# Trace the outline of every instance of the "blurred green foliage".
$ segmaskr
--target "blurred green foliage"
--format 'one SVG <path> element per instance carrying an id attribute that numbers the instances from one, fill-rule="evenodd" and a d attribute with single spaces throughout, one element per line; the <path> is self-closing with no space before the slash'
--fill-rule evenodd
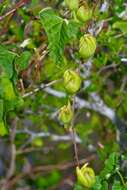
<path id="1" fill-rule="evenodd" d="M 68 102 L 68 96 L 62 82 L 52 85 L 53 90 L 65 93 L 65 96 L 58 97 L 49 93 L 44 89 L 23 99 L 22 96 L 26 93 L 31 92 L 43 83 L 46 84 L 54 80 L 61 79 L 64 72 L 68 69 L 75 69 L 80 70 L 81 76 L 83 81 L 82 86 L 78 94 L 79 97 L 91 103 L 90 93 L 94 92 L 98 93 L 103 100 L 105 104 L 115 111 L 116 115 L 123 120 L 126 120 L 127 110 L 127 98 L 126 94 L 127 88 L 127 14 L 126 2 L 124 0 L 102 1 L 95 7 L 95 13 L 89 26 L 73 20 L 73 16 L 62 0 L 32 0 L 15 11 L 14 15 L 9 15 L 0 21 L 0 77 L 2 76 L 2 72 L 6 73 L 9 79 L 15 93 L 15 98 L 11 101 L 6 101 L 2 94 L 5 89 L 0 81 L 0 121 L 4 121 L 5 125 L 9 130 L 10 137 L 14 127 L 15 119 L 17 130 L 14 142 L 17 151 L 15 169 L 12 179 L 25 171 L 29 173 L 29 168 L 35 167 L 41 165 L 63 165 L 67 163 L 72 163 L 75 158 L 74 154 L 73 141 L 54 140 L 52 136 L 41 137 L 32 135 L 40 133 L 51 134 L 58 136 L 67 136 L 69 132 L 64 129 L 63 125 L 58 118 L 58 110 Z M 108 118 L 101 115 L 94 110 L 85 108 L 79 109 L 75 108 L 75 129 L 81 141 L 78 145 L 79 158 L 82 159 L 94 154 L 97 157 L 91 161 L 91 167 L 94 167 L 98 176 L 96 182 L 95 190 L 106 190 L 109 183 L 113 190 L 126 189 L 121 182 L 120 177 L 113 173 L 114 168 L 119 167 L 121 171 L 121 163 L 116 163 L 117 160 L 113 152 L 121 152 L 120 147 L 116 139 L 117 132 L 115 124 Z M 55 168 L 46 172 L 32 173 L 18 181 L 11 189 L 19 190 L 27 188 L 32 190 L 55 189 L 69 189 L 82 190 L 82 186 L 75 184 L 76 180 L 74 171 L 71 166 L 64 170 L 58 170 Z M 95 55 L 91 58 L 93 64 L 90 76 L 85 78 L 83 74 L 84 69 L 87 70 L 85 66 L 84 60 L 80 59 L 79 50 L 79 39 L 84 33 L 94 29 L 98 32 L 97 39 L 97 47 Z M 0 139 L 1 144 L 0 153 L 0 162 L 2 163 L 0 177 L 1 181 L 5 178 L 5 174 L 8 170 L 11 153 L 3 150 L 10 149 L 10 139 L 8 135 Z M 0 17 L 15 8 L 16 1 L 6 0 L 0 2 Z M 83 87 L 84 81 L 91 79 L 91 84 L 86 88 Z M 46 16 L 43 9 L 50 6 L 50 13 Z M 110 174 L 111 177 L 107 183 L 105 176 L 102 181 L 102 175 Z M 61 57 L 64 63 L 59 66 L 56 63 L 60 62 Z M 126 181 L 126 172 L 122 170 L 123 177 Z M 93 2 L 89 0 L 90 6 L 95 6 Z M 108 8 L 103 11 L 106 1 Z M 3 100 L 5 106 L 3 112 Z M 109 161 L 105 161 L 109 155 Z M 106 169 L 102 170 L 104 167 L 104 161 Z M 8 88 L 8 93 L 10 96 L 10 91 Z M 34 134 L 29 133 L 31 130 Z M 55 22 L 58 22 L 56 27 Z"/>

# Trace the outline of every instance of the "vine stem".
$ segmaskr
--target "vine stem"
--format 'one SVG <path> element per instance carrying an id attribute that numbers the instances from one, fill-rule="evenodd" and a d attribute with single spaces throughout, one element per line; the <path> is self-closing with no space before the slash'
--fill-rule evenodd
<path id="1" fill-rule="evenodd" d="M 95 3 L 94 7 L 93 8 L 93 17 L 95 13 L 95 11 L 96 9 L 100 1 L 101 0 L 97 0 Z"/>
<path id="2" fill-rule="evenodd" d="M 124 187 L 125 183 L 124 179 L 121 173 L 119 172 L 121 171 L 117 171 L 117 173 L 119 176 Z"/>
<path id="3" fill-rule="evenodd" d="M 80 165 L 78 155 L 78 151 L 77 144 L 75 138 L 75 129 L 74 128 L 70 128 L 70 132 L 72 136 L 72 138 L 74 149 L 75 159 L 78 167 Z"/>
<path id="4" fill-rule="evenodd" d="M 78 153 L 78 150 L 76 141 L 75 136 L 74 122 L 74 116 L 71 123 L 71 126 L 69 130 L 72 137 L 73 144 L 74 148 L 74 152 L 77 165 L 77 166 L 81 165 L 79 163 Z M 75 111 L 75 97 L 74 95 L 72 99 L 73 101 L 72 107 L 73 113 L 74 115 Z"/>

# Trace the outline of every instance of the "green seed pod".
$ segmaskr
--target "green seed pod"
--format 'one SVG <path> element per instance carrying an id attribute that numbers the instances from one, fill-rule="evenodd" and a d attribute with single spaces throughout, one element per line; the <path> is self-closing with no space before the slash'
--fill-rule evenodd
<path id="1" fill-rule="evenodd" d="M 0 80 L 0 84 L 2 88 L 1 92 L 2 90 L 2 98 L 8 101 L 13 100 L 16 98 L 16 97 L 13 85 L 9 78 L 5 76 L 1 76 Z"/>
<path id="2" fill-rule="evenodd" d="M 8 134 L 8 132 L 7 128 L 2 120 L 1 122 L 0 120 L 0 136 L 3 136 Z"/>
<path id="3" fill-rule="evenodd" d="M 68 124 L 72 121 L 73 117 L 73 111 L 70 103 L 69 101 L 68 105 L 64 105 L 59 111 L 59 116 L 60 122 L 61 120 L 64 124 Z"/>
<path id="4" fill-rule="evenodd" d="M 81 85 L 81 79 L 79 75 L 76 71 L 70 70 L 66 70 L 64 74 L 64 86 L 67 92 L 71 94 L 75 94 L 79 89 Z"/>
<path id="5" fill-rule="evenodd" d="M 79 5 L 79 0 L 65 0 L 66 5 L 68 6 L 70 10 L 77 10 Z"/>
<path id="6" fill-rule="evenodd" d="M 78 166 L 76 169 L 77 179 L 80 184 L 88 188 L 94 187 L 93 186 L 96 180 L 95 179 L 95 174 L 93 169 L 89 167 L 87 167 L 86 163 L 85 165 L 81 167 L 81 170 Z"/>
<path id="7" fill-rule="evenodd" d="M 85 22 L 91 19 L 92 17 L 92 10 L 88 7 L 87 3 L 85 3 L 81 6 L 80 6 L 77 12 L 77 17 L 80 21 Z"/>
<path id="8" fill-rule="evenodd" d="M 91 57 L 95 52 L 96 48 L 96 39 L 90 34 L 86 34 L 80 38 L 80 46 L 79 44 L 80 47 L 79 52 L 82 58 L 87 59 Z"/>

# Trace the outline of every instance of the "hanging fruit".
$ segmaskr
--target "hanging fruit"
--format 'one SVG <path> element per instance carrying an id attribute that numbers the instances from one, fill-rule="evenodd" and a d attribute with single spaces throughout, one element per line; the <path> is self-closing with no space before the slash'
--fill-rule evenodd
<path id="1" fill-rule="evenodd" d="M 59 116 L 60 122 L 61 120 L 64 124 L 68 124 L 72 121 L 73 117 L 73 112 L 70 102 L 67 103 L 69 104 L 62 106 L 64 107 L 60 108 L 59 112 Z"/>
<path id="2" fill-rule="evenodd" d="M 85 165 L 82 166 L 81 169 L 78 167 L 76 169 L 77 179 L 79 183 L 80 184 L 84 186 L 85 187 L 89 188 L 93 187 L 94 184 L 96 180 L 95 179 L 95 174 L 93 169 L 89 167 L 88 168 L 86 163 Z"/>
<path id="3" fill-rule="evenodd" d="M 70 70 L 66 70 L 64 74 L 64 86 L 67 92 L 71 94 L 75 94 L 80 88 L 81 84 L 81 79 L 79 75 L 76 71 Z"/>
<path id="4" fill-rule="evenodd" d="M 91 57 L 95 52 L 96 48 L 96 39 L 90 34 L 86 34 L 80 38 L 79 52 L 82 58 L 87 59 Z"/>
<path id="5" fill-rule="evenodd" d="M 92 17 L 92 9 L 90 9 L 87 3 L 82 3 L 84 4 L 80 6 L 77 12 L 77 17 L 80 21 L 85 22 L 91 19 Z"/>
<path id="6" fill-rule="evenodd" d="M 66 5 L 70 8 L 69 9 L 73 11 L 74 9 L 74 11 L 78 9 L 79 4 L 79 0 L 65 0 Z"/>

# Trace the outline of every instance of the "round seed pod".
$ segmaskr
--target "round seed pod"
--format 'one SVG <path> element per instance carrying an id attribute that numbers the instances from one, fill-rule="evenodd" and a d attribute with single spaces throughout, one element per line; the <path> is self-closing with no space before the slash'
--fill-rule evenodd
<path id="1" fill-rule="evenodd" d="M 79 75 L 76 71 L 70 70 L 66 70 L 64 74 L 64 86 L 67 92 L 71 94 L 75 94 L 79 89 L 81 85 L 81 79 Z"/>
<path id="2" fill-rule="evenodd" d="M 64 124 L 68 124 L 72 121 L 73 117 L 73 112 L 70 102 L 66 105 L 65 105 L 61 108 L 60 108 L 59 112 L 59 116 L 60 122 L 61 120 Z"/>
<path id="3" fill-rule="evenodd" d="M 92 11 L 87 4 L 88 3 L 84 3 L 84 4 L 80 6 L 77 12 L 77 17 L 80 21 L 85 22 L 91 19 L 92 17 Z"/>
<path id="4" fill-rule="evenodd" d="M 76 169 L 77 179 L 79 183 L 85 187 L 89 188 L 93 187 L 94 184 L 96 180 L 95 178 L 95 174 L 93 169 L 89 167 L 87 167 L 86 163 L 85 165 L 81 167 L 81 170 L 78 166 Z"/>
<path id="5" fill-rule="evenodd" d="M 66 5 L 70 8 L 69 9 L 73 11 L 74 9 L 74 11 L 78 9 L 79 4 L 79 0 L 65 0 Z"/>
<path id="6" fill-rule="evenodd" d="M 80 38 L 79 52 L 82 58 L 87 59 L 91 57 L 95 52 L 96 48 L 96 39 L 90 34 L 86 34 Z"/>

